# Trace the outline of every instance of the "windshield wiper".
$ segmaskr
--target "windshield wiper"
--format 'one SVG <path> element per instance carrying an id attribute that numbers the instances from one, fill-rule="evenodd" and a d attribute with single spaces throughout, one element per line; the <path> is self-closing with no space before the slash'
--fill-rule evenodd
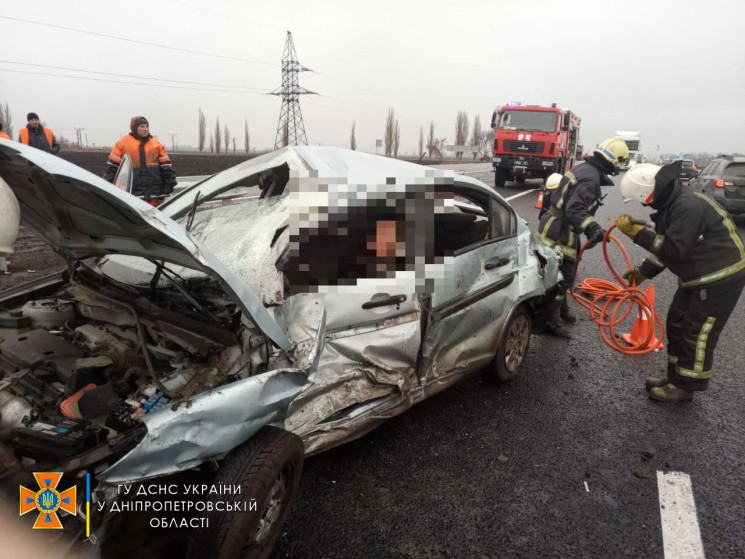
<path id="1" fill-rule="evenodd" d="M 213 313 L 196 300 L 185 288 L 176 281 L 172 275 L 184 281 L 177 273 L 166 267 L 164 261 L 157 262 L 153 259 L 148 259 L 156 265 L 156 272 L 152 278 L 156 281 L 155 286 L 151 280 L 150 288 L 154 290 L 157 285 L 157 279 L 161 276 L 167 279 L 187 300 L 195 309 L 209 316 L 214 321 L 219 324 L 221 320 Z"/>
<path id="2" fill-rule="evenodd" d="M 191 229 L 199 200 L 200 199 L 201 191 L 198 191 L 195 197 L 190 210 L 187 218 L 187 222 L 185 228 L 187 232 Z"/>

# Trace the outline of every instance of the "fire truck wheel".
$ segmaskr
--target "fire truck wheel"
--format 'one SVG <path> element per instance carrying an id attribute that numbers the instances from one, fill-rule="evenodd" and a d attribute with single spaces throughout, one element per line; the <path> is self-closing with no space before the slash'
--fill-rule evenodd
<path id="1" fill-rule="evenodd" d="M 497 166 L 495 173 L 495 186 L 498 187 L 504 187 L 505 185 L 506 179 L 505 172 Z"/>

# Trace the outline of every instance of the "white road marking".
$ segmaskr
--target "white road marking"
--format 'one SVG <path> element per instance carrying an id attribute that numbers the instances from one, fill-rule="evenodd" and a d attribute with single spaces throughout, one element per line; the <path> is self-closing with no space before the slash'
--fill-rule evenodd
<path id="1" fill-rule="evenodd" d="M 586 490 L 586 492 L 590 492 L 589 486 L 587 481 L 585 479 L 584 484 L 584 486 Z"/>
<path id="2" fill-rule="evenodd" d="M 704 559 L 705 556 L 698 523 L 695 501 L 693 496 L 690 476 L 680 472 L 671 472 L 665 473 L 658 470 L 657 475 L 664 553 L 665 559 Z"/>
<path id="3" fill-rule="evenodd" d="M 504 199 L 507 201 L 510 201 L 535 191 L 539 190 L 541 189 L 530 189 L 517 194 L 513 195 Z"/>

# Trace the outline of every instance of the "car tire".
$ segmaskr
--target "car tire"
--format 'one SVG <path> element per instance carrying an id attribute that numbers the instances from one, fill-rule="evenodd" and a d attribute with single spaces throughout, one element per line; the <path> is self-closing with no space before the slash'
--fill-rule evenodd
<path id="1" fill-rule="evenodd" d="M 524 185 L 526 181 L 526 176 L 523 174 L 520 174 L 515 177 L 516 182 L 520 185 Z"/>
<path id="2" fill-rule="evenodd" d="M 495 186 L 498 187 L 504 187 L 505 185 L 506 179 L 505 172 L 498 167 L 497 167 L 495 171 Z"/>
<path id="3" fill-rule="evenodd" d="M 201 559 L 207 557 L 225 559 L 250 559 L 267 557 L 281 533 L 288 512 L 298 494 L 304 456 L 304 448 L 301 439 L 292 433 L 273 427 L 265 427 L 252 438 L 232 451 L 224 461 L 212 485 L 240 486 L 240 496 L 215 495 L 214 501 L 236 501 L 250 503 L 255 498 L 256 510 L 243 512 L 227 511 L 207 513 L 209 527 L 191 531 L 187 555 L 188 559 Z"/>
<path id="4" fill-rule="evenodd" d="M 518 375 L 527 355 L 532 331 L 531 318 L 526 308 L 522 305 L 516 308 L 506 324 L 494 358 L 485 371 L 488 379 L 498 382 L 508 382 L 514 380 Z"/>

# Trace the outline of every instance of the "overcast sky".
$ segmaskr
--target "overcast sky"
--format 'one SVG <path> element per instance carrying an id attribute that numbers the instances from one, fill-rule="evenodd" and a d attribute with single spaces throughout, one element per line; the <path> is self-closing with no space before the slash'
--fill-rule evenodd
<path id="1" fill-rule="evenodd" d="M 287 30 L 291 30 L 300 63 L 316 72 L 300 74 L 300 85 L 320 94 L 301 98 L 308 143 L 348 147 L 353 120 L 359 149 L 375 151 L 375 139 L 382 139 L 387 109 L 393 107 L 401 127 L 401 152 L 417 152 L 420 127 L 426 134 L 431 120 L 438 136 L 453 144 L 456 113 L 465 109 L 471 123 L 477 114 L 487 128 L 494 108 L 509 101 L 566 107 L 582 117 L 582 142 L 590 147 L 618 130 L 639 130 L 642 134 L 641 152 L 659 149 L 666 153 L 745 151 L 745 4 L 744 0 L 652 1 L 462 1 L 378 0 L 374 2 L 276 0 L 128 0 L 125 4 L 95 0 L 3 0 L 0 4 L 0 102 L 9 102 L 16 136 L 29 111 L 35 111 L 57 135 L 74 138 L 74 127 L 84 127 L 89 144 L 110 145 L 127 130 L 130 116 L 141 114 L 149 119 L 152 132 L 171 146 L 171 133 L 180 145 L 197 145 L 199 107 L 206 113 L 211 130 L 217 118 L 238 136 L 238 150 L 242 149 L 244 118 L 248 119 L 253 148 L 266 149 L 274 145 L 281 99 L 264 94 L 281 85 L 281 60 Z M 208 56 L 40 25 L 47 24 L 217 55 Z M 104 73 L 170 80 L 159 82 Z M 95 80 L 148 83 L 144 85 Z"/>

